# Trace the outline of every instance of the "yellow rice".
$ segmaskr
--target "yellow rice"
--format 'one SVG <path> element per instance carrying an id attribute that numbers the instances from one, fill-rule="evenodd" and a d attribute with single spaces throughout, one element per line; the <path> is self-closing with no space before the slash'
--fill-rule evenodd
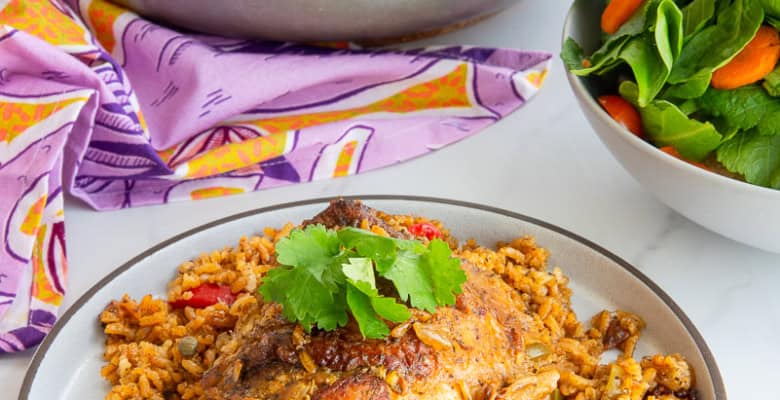
<path id="1" fill-rule="evenodd" d="M 108 305 L 100 316 L 106 337 L 104 358 L 106 363 L 100 374 L 112 385 L 105 398 L 109 400 L 134 399 L 204 399 L 200 379 L 202 374 L 211 367 L 224 345 L 232 345 L 229 334 L 242 312 L 262 301 L 256 290 L 265 272 L 275 266 L 274 245 L 294 228 L 290 223 L 280 229 L 266 228 L 261 235 L 241 238 L 236 246 L 222 249 L 181 264 L 169 286 L 167 299 L 154 299 L 150 294 L 137 301 L 126 296 Z M 439 222 L 411 216 L 392 216 L 380 214 L 391 227 L 402 230 L 415 223 L 426 221 L 438 226 L 458 257 L 493 270 L 520 293 L 532 317 L 548 328 L 529 345 L 546 354 L 537 361 L 537 369 L 542 370 L 555 366 L 560 372 L 558 390 L 564 398 L 572 400 L 673 400 L 681 398 L 671 393 L 651 394 L 660 384 L 677 392 L 684 392 L 693 386 L 693 371 L 680 355 L 657 355 L 637 361 L 632 356 L 644 323 L 638 316 L 622 311 L 597 313 L 586 327 L 571 309 L 568 279 L 558 267 L 547 269 L 548 252 L 535 244 L 532 237 L 522 237 L 507 243 L 498 243 L 495 250 L 482 247 L 472 240 L 459 244 Z M 205 283 L 228 285 L 237 297 L 232 306 L 220 303 L 201 309 L 172 309 L 167 302 L 191 297 L 189 290 Z M 626 338 L 617 346 L 621 353 L 616 361 L 600 365 L 604 338 L 616 323 Z M 197 339 L 197 351 L 191 357 L 182 357 L 176 342 L 187 335 Z M 371 226 L 364 220 L 361 227 L 379 234 L 387 234 L 380 226 Z"/>

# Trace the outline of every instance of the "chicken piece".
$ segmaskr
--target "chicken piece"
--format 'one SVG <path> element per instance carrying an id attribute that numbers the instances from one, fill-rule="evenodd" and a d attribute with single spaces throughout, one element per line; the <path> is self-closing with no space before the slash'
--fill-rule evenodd
<path id="1" fill-rule="evenodd" d="M 302 225 L 304 226 L 320 224 L 332 229 L 347 227 L 360 227 L 362 221 L 365 219 L 370 226 L 377 226 L 383 229 L 390 236 L 402 239 L 411 239 L 414 237 L 407 232 L 399 230 L 389 225 L 382 217 L 382 213 L 363 204 L 359 201 L 339 199 L 331 202 L 328 208 L 321 212 L 311 219 L 304 221 Z"/>
<path id="2" fill-rule="evenodd" d="M 454 307 L 441 307 L 434 315 L 414 309 L 412 320 L 393 327 L 390 337 L 382 340 L 363 339 L 354 320 L 342 328 L 329 332 L 314 330 L 308 336 L 283 318 L 279 304 L 265 304 L 255 307 L 238 321 L 229 345 L 224 346 L 213 367 L 203 376 L 202 385 L 208 398 L 229 400 L 270 399 L 357 400 L 458 399 L 519 398 L 530 400 L 545 400 L 556 387 L 559 374 L 554 371 L 535 373 L 524 349 L 525 337 L 537 337 L 543 328 L 530 316 L 520 295 L 498 275 L 465 261 L 462 265 L 468 279 Z M 307 222 L 341 226 L 353 226 L 364 218 L 375 218 L 371 223 L 381 223 L 381 218 L 372 210 L 356 202 L 336 201 L 329 209 Z M 388 227 L 383 228 L 390 234 L 400 234 Z"/>
<path id="3" fill-rule="evenodd" d="M 348 376 L 337 381 L 333 384 L 317 391 L 311 399 L 314 400 L 390 400 L 390 392 L 385 381 L 374 375 L 366 373 L 362 373 L 354 375 Z"/>

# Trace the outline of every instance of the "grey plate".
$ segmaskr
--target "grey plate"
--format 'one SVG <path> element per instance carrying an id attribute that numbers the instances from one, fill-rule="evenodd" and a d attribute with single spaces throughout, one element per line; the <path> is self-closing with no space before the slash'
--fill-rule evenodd
<path id="1" fill-rule="evenodd" d="M 371 206 L 393 213 L 418 214 L 442 220 L 458 238 L 474 238 L 482 244 L 492 246 L 498 241 L 526 234 L 535 236 L 538 243 L 551 251 L 550 266 L 560 266 L 571 279 L 574 308 L 582 321 L 601 309 L 622 309 L 640 314 L 648 324 L 638 348 L 639 355 L 661 352 L 683 354 L 695 369 L 700 400 L 726 400 L 726 393 L 715 361 L 703 339 L 691 322 L 669 296 L 634 267 L 597 245 L 575 234 L 536 219 L 508 211 L 460 201 L 404 196 L 358 196 Z M 19 398 L 48 400 L 61 399 L 102 399 L 110 387 L 100 376 L 104 338 L 97 317 L 107 303 L 125 293 L 137 298 L 149 293 L 158 296 L 166 295 L 166 284 L 174 275 L 179 264 L 204 252 L 235 244 L 241 236 L 258 233 L 266 226 L 280 226 L 289 221 L 296 222 L 311 216 L 325 207 L 329 199 L 316 199 L 249 211 L 207 224 L 174 237 L 137 256 L 100 281 L 78 300 L 59 320 L 36 352 L 23 383 Z"/>
<path id="2" fill-rule="evenodd" d="M 113 0 L 130 8 L 143 15 L 196 31 L 240 37 L 289 41 L 377 40 L 401 38 L 418 33 L 435 31 L 456 24 L 492 14 L 520 0 Z"/>

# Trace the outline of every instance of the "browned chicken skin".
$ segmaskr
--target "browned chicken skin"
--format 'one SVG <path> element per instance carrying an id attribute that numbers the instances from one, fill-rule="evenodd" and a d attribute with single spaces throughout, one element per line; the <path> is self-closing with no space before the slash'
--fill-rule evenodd
<path id="1" fill-rule="evenodd" d="M 385 381 L 374 375 L 366 373 L 361 373 L 349 376 L 340 379 L 333 384 L 317 391 L 312 398 L 312 400 L 388 400 L 391 398 L 389 389 Z"/>
<path id="2" fill-rule="evenodd" d="M 556 387 L 558 376 L 556 371 L 533 371 L 525 353 L 524 338 L 535 335 L 539 328 L 528 314 L 520 295 L 499 276 L 464 261 L 462 267 L 469 277 L 454 307 L 442 307 L 434 315 L 415 310 L 412 320 L 393 327 L 391 336 L 383 340 L 364 340 L 353 322 L 333 332 L 314 331 L 309 335 L 282 317 L 280 305 L 262 304 L 240 319 L 233 334 L 235 345 L 222 352 L 211 369 L 203 376 L 203 386 L 210 399 L 315 399 L 319 400 L 354 399 L 477 399 L 512 398 L 534 400 L 546 399 Z M 384 223 L 374 211 L 358 203 L 341 201 L 306 223 L 321 223 L 331 226 L 357 226 L 361 220 L 369 219 L 372 224 Z M 385 224 L 382 228 L 392 235 L 401 236 L 400 232 Z"/>

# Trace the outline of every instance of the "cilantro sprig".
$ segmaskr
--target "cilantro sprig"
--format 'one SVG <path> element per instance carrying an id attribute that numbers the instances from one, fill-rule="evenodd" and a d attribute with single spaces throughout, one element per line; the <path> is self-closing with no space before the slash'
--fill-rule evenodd
<path id="1" fill-rule="evenodd" d="M 307 331 L 314 327 L 328 331 L 346 325 L 349 313 L 357 322 L 362 335 L 367 338 L 385 338 L 389 333 L 388 321 L 399 323 L 409 319 L 411 314 L 407 305 L 434 313 L 438 307 L 453 305 L 457 294 L 461 293 L 466 277 L 457 258 L 452 257 L 449 246 L 441 239 L 434 239 L 426 246 L 421 241 L 389 238 L 356 228 L 346 228 L 336 231 L 320 225 L 311 225 L 303 229 L 297 229 L 276 244 L 277 259 L 280 265 L 266 274 L 258 290 L 266 301 L 282 304 L 284 317 L 290 321 L 300 323 Z M 392 282 L 397 293 L 381 293 L 377 287 L 377 276 Z"/>

